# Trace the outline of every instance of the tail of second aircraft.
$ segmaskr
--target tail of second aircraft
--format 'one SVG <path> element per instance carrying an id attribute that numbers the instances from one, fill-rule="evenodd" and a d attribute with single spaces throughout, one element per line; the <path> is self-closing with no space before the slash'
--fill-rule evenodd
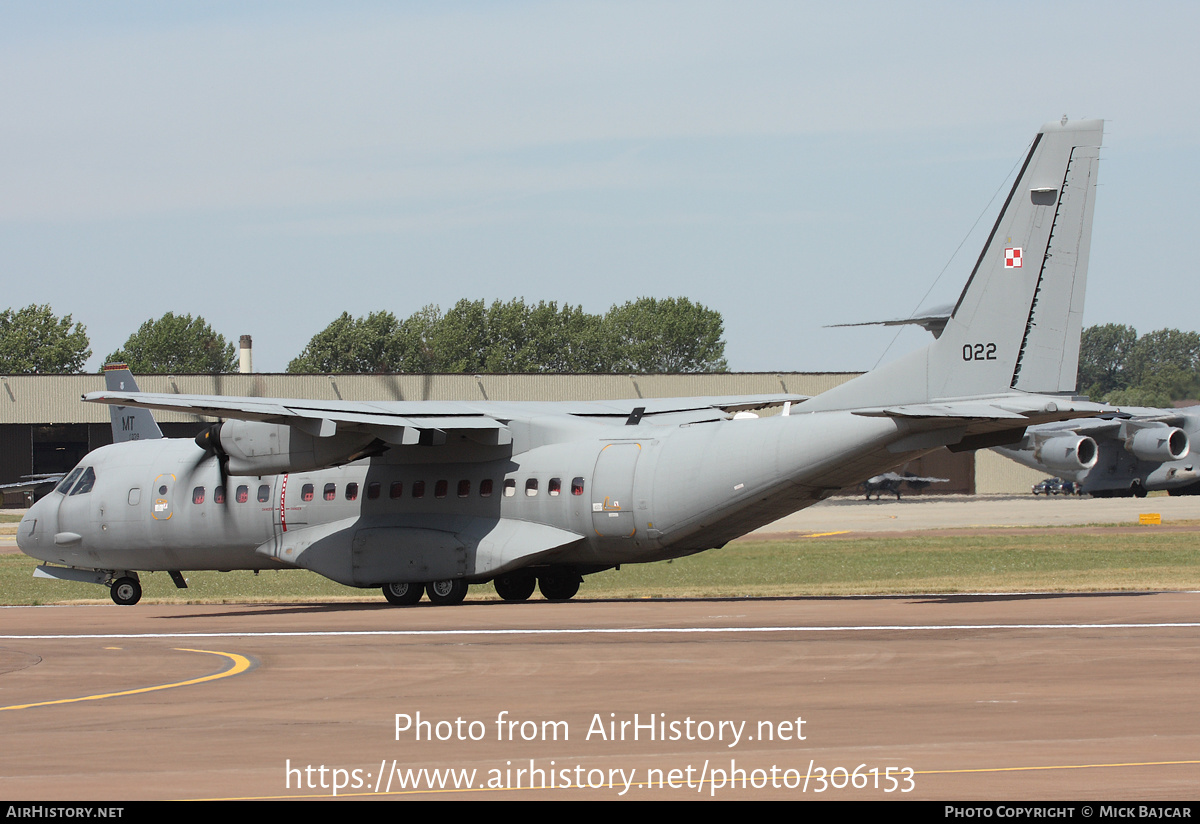
<path id="1" fill-rule="evenodd" d="M 1035 139 L 943 333 L 929 346 L 806 402 L 800 411 L 918 403 L 998 394 L 1013 391 L 1056 394 L 1072 392 L 1075 388 L 1099 152 L 1103 129 L 1103 120 L 1069 122 L 1065 120 L 1044 125 Z"/>
<path id="2" fill-rule="evenodd" d="M 119 406 L 110 406 L 110 412 L 114 444 L 133 440 L 158 439 L 164 437 L 150 409 Z M 110 391 L 121 391 L 138 392 L 139 389 L 127 365 L 123 363 L 114 363 L 103 366 L 106 387 Z"/>

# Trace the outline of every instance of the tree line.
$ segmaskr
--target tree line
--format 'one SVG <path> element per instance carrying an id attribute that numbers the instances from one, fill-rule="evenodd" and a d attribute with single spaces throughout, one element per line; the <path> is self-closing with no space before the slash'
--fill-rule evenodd
<path id="1" fill-rule="evenodd" d="M 287 368 L 291 373 L 675 373 L 727 371 L 721 313 L 684 298 L 642 298 L 611 307 L 604 315 L 589 314 L 580 307 L 547 302 L 462 300 L 446 312 L 428 305 L 402 320 L 386 310 L 356 318 L 345 312 L 316 334 Z M 1077 387 L 1093 401 L 1129 406 L 1169 407 L 1174 400 L 1200 398 L 1200 333 L 1165 328 L 1139 336 L 1130 325 L 1110 324 L 1089 327 L 1082 332 Z M 146 321 L 104 362 L 123 361 L 136 373 L 227 373 L 237 371 L 237 347 L 198 316 L 168 314 Z M 57 317 L 48 304 L 0 311 L 0 372 L 7 374 L 57 374 L 82 372 L 92 353 L 85 326 L 68 315 Z"/>
<path id="2" fill-rule="evenodd" d="M 1087 328 L 1082 332 L 1078 378 L 1079 391 L 1094 401 L 1126 406 L 1170 407 L 1172 401 L 1200 398 L 1200 333 L 1168 329 L 1162 329 L 1139 336 L 1133 327 L 1117 324 L 1107 324 Z"/>
<path id="3" fill-rule="evenodd" d="M 291 373 L 674 373 L 727 371 L 721 313 L 684 298 L 644 298 L 611 307 L 603 316 L 584 312 L 581 307 L 547 302 L 462 300 L 444 314 L 437 306 L 426 306 L 403 320 L 386 310 L 356 318 L 345 312 L 314 336 L 287 368 Z M 104 362 L 125 361 L 135 373 L 229 373 L 237 370 L 237 349 L 201 317 L 169 313 L 146 321 Z M 10 374 L 80 373 L 92 353 L 85 327 L 68 316 L 56 317 L 48 305 L 0 311 L 0 370 Z"/>

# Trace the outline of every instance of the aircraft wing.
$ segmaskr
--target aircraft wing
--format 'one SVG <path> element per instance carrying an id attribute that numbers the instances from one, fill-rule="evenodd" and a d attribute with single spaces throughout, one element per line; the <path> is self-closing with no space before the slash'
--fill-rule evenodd
<path id="1" fill-rule="evenodd" d="M 401 427 L 418 430 L 461 431 L 506 430 L 508 421 L 540 415 L 557 414 L 623 423 L 635 417 L 692 415 L 702 417 L 801 402 L 809 397 L 795 394 L 726 396 L 598 401 L 535 402 L 401 401 L 338 401 L 102 391 L 85 394 L 84 401 L 139 408 L 158 409 L 205 416 L 291 425 L 312 435 L 331 435 L 341 428 L 390 433 Z"/>

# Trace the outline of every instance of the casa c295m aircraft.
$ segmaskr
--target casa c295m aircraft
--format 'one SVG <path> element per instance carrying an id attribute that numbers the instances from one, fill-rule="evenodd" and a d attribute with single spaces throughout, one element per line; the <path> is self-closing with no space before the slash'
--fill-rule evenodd
<path id="1" fill-rule="evenodd" d="M 626 564 L 663 560 L 705 551 L 940 447 L 968 450 L 1020 441 L 1029 426 L 1093 414 L 1099 407 L 1073 398 L 1103 121 L 1063 121 L 1039 130 L 943 332 L 932 344 L 818 396 L 740 396 L 581 402 L 356 402 L 140 393 L 108 390 L 86 394 L 85 400 L 137 410 L 174 410 L 223 419 L 193 440 L 147 437 L 103 447 L 87 455 L 55 490 L 32 507 L 17 530 L 20 549 L 43 562 L 34 575 L 106 584 L 119 605 L 140 600 L 140 572 L 165 571 L 182 587 L 184 570 L 304 568 L 349 586 L 380 588 L 392 604 L 461 602 L 471 584 L 492 581 L 503 600 L 525 600 L 537 587 L 548 600 L 569 600 L 587 574 Z M 735 412 L 782 405 L 784 413 L 767 417 L 736 416 Z"/>

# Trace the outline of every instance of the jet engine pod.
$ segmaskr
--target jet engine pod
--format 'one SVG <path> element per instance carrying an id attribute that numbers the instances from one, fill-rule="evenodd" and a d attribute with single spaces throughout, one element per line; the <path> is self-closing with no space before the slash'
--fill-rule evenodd
<path id="1" fill-rule="evenodd" d="M 1034 457 L 1051 470 L 1064 471 L 1078 471 L 1090 469 L 1097 463 L 1098 457 L 1097 445 L 1090 436 L 1060 436 L 1046 440 L 1035 450 Z"/>
<path id="2" fill-rule="evenodd" d="M 196 439 L 198 446 L 221 456 L 229 475 L 266 475 L 306 471 L 344 464 L 363 456 L 375 439 L 373 435 L 352 431 L 333 434 L 326 437 L 312 435 L 287 425 L 250 421 L 232 420 L 217 424 L 201 433 Z"/>
<path id="3" fill-rule="evenodd" d="M 1158 462 L 1179 460 L 1187 456 L 1190 450 L 1189 438 L 1183 430 L 1178 428 L 1162 426 L 1139 429 L 1126 439 L 1125 448 L 1141 460 Z"/>

